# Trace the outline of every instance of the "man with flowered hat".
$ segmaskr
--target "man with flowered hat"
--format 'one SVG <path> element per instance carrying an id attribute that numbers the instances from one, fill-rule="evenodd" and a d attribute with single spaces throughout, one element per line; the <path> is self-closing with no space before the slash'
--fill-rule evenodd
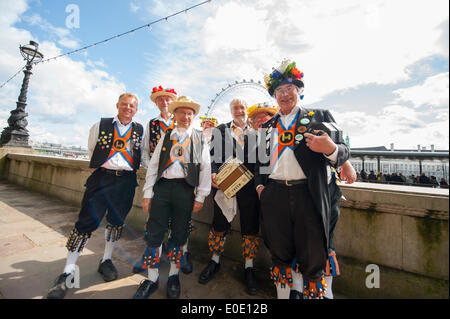
<path id="1" fill-rule="evenodd" d="M 148 267 L 148 279 L 142 282 L 134 296 L 135 299 L 145 299 L 157 289 L 159 281 L 159 268 L 163 237 L 170 226 L 169 251 L 170 269 L 167 286 L 167 298 L 179 298 L 180 292 L 179 270 L 183 251 L 183 246 L 186 242 L 189 234 L 189 223 L 192 213 L 196 213 L 202 208 L 204 200 L 209 194 L 211 189 L 211 170 L 209 150 L 203 137 L 201 131 L 192 128 L 192 123 L 201 106 L 183 95 L 169 105 L 169 112 L 173 114 L 177 124 L 175 128 L 167 130 L 162 137 L 155 150 L 148 167 L 147 172 L 142 205 L 144 211 L 148 213 L 149 217 L 145 239 L 149 248 L 146 258 L 146 263 Z"/>
<path id="2" fill-rule="evenodd" d="M 253 179 L 238 191 L 231 204 L 219 204 L 226 200 L 222 191 L 218 190 L 215 180 L 221 166 L 229 157 L 237 158 L 254 174 L 256 151 L 256 132 L 248 127 L 246 120 L 247 101 L 240 98 L 234 98 L 230 104 L 230 111 L 233 119 L 231 122 L 219 125 L 214 131 L 211 143 L 211 153 L 212 179 L 214 202 L 214 208 L 212 226 L 208 238 L 208 243 L 211 259 L 199 276 L 199 283 L 204 284 L 208 283 L 220 269 L 220 258 L 224 251 L 224 247 L 227 235 L 231 228 L 231 224 L 238 208 L 240 215 L 240 223 L 242 239 L 242 249 L 244 265 L 243 279 L 247 292 L 251 295 L 257 295 L 258 288 L 253 261 L 258 252 L 259 244 L 259 203 L 256 191 L 254 186 Z M 233 213 L 228 213 L 231 206 Z"/>
<path id="3" fill-rule="evenodd" d="M 286 60 L 265 78 L 266 86 L 270 94 L 276 98 L 280 110 L 272 119 L 262 125 L 259 148 L 266 151 L 258 154 L 255 182 L 261 203 L 262 222 L 262 232 L 266 243 L 271 253 L 273 262 L 271 276 L 276 286 L 278 298 L 289 298 L 291 288 L 302 281 L 303 298 L 323 298 L 327 287 L 324 277 L 329 248 L 330 208 L 330 197 L 328 183 L 328 165 L 339 167 L 349 158 L 349 151 L 340 134 L 336 134 L 336 140 L 332 140 L 330 136 L 322 131 L 312 129 L 313 125 L 325 122 L 335 122 L 330 113 L 324 110 L 319 112 L 304 109 L 298 105 L 304 89 L 303 73 L 296 68 L 295 62 Z"/>

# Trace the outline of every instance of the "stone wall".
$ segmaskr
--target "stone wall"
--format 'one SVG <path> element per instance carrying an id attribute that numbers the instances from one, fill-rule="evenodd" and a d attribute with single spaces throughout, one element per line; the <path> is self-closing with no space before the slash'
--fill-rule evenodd
<path id="1" fill-rule="evenodd" d="M 333 281 L 333 290 L 352 298 L 448 298 L 449 250 L 448 219 L 449 213 L 448 198 L 449 190 L 362 183 L 341 186 L 346 199 L 341 201 L 341 213 L 334 240 L 342 275 Z M 10 181 L 46 195 L 58 198 L 76 205 L 80 204 L 84 190 L 83 185 L 91 172 L 86 161 L 47 157 L 24 154 L 8 154 L 4 160 L 3 176 Z M 190 238 L 191 251 L 198 249 L 207 251 L 207 238 L 212 218 L 212 198 L 208 197 L 201 212 L 194 216 L 197 230 Z M 133 206 L 126 223 L 142 236 L 146 215 L 141 211 L 142 190 L 146 171 L 142 169 L 138 172 L 139 184 Z M 227 238 L 225 253 L 227 257 L 237 260 L 241 259 L 241 241 L 239 233 L 239 215 L 232 223 L 232 232 Z M 256 262 L 257 267 L 268 272 L 271 262 L 267 249 L 261 244 L 261 250 Z M 368 288 L 365 281 L 371 281 L 374 275 L 368 265 L 376 265 L 379 270 L 379 288 Z"/>

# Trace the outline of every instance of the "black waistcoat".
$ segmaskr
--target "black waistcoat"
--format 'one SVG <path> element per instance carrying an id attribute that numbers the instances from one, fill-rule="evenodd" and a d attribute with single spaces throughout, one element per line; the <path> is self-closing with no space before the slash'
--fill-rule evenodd
<path id="1" fill-rule="evenodd" d="M 197 187 L 199 184 L 200 164 L 201 164 L 204 140 L 201 132 L 193 128 L 190 141 L 186 150 L 184 168 L 186 182 L 193 187 Z M 160 179 L 165 169 L 170 158 L 170 153 L 172 149 L 173 143 L 171 137 L 172 130 L 168 129 L 165 135 L 159 159 L 159 162 L 157 178 L 155 183 Z"/>
<path id="2" fill-rule="evenodd" d="M 98 139 L 93 153 L 91 159 L 90 164 L 90 168 L 97 168 L 102 166 L 106 161 L 111 152 L 113 146 L 114 140 L 114 127 L 113 118 L 102 118 L 100 122 Z M 133 122 L 131 129 L 132 132 L 130 142 L 130 150 L 133 160 L 133 167 L 135 171 L 139 169 L 141 158 L 141 144 L 143 133 L 143 127 L 141 124 Z M 114 156 L 122 156 L 118 154 Z"/>

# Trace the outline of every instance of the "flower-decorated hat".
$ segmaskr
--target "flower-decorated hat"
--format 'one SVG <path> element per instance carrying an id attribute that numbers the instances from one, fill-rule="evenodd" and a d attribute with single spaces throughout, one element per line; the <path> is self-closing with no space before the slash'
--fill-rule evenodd
<path id="1" fill-rule="evenodd" d="M 162 96 L 169 96 L 173 98 L 175 101 L 177 98 L 177 94 L 175 90 L 173 89 L 165 89 L 161 86 L 157 87 L 154 87 L 150 96 L 150 99 L 154 102 L 155 102 L 157 97 Z"/>
<path id="2" fill-rule="evenodd" d="M 296 63 L 286 58 L 279 67 L 273 69 L 272 73 L 265 77 L 265 81 L 266 87 L 270 95 L 273 96 L 276 88 L 282 85 L 286 84 L 291 83 L 302 89 L 304 88 L 304 84 L 303 80 L 304 74 L 296 68 Z"/>
<path id="3" fill-rule="evenodd" d="M 264 103 L 258 103 L 254 105 L 247 109 L 247 112 L 248 118 L 252 118 L 258 114 L 259 113 L 265 112 L 271 115 L 275 115 L 278 111 L 280 109 L 276 106 L 272 106 L 266 102 Z"/>
<path id="4" fill-rule="evenodd" d="M 201 122 L 201 127 L 203 127 L 204 123 L 209 122 L 210 122 L 214 123 L 214 127 L 218 126 L 217 125 L 217 119 L 214 117 L 201 116 L 200 118 Z"/>
<path id="5" fill-rule="evenodd" d="M 177 108 L 181 107 L 185 107 L 190 108 L 193 110 L 195 115 L 197 115 L 198 114 L 200 109 L 200 105 L 192 100 L 191 98 L 184 96 L 180 96 L 177 100 L 169 104 L 168 111 L 173 114 Z"/>

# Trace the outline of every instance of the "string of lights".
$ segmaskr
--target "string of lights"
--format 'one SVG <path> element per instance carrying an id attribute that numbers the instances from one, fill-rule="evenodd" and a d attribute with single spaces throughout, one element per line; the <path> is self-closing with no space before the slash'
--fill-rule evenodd
<path id="1" fill-rule="evenodd" d="M 26 68 L 24 67 L 21 68 L 21 69 L 6 81 L 1 85 L 0 84 L 0 89 L 2 88 L 8 83 L 12 80 L 18 75 Z"/>
<path id="2" fill-rule="evenodd" d="M 119 38 L 126 35 L 134 33 L 134 32 L 142 29 L 147 28 L 151 30 L 152 25 L 158 23 L 162 21 L 168 21 L 169 18 L 173 17 L 182 13 L 186 13 L 190 10 L 203 5 L 211 1 L 212 0 L 207 0 L 200 3 L 190 7 L 154 21 L 136 28 L 113 36 L 104 40 L 91 44 L 79 49 L 75 50 L 53 57 L 43 60 L 35 64 L 47 62 L 52 60 L 56 60 L 58 58 L 72 54 L 75 54 L 81 51 L 83 51 L 95 46 L 106 43 L 111 40 Z"/>
<path id="3" fill-rule="evenodd" d="M 146 24 L 141 26 L 119 34 L 110 37 L 104 40 L 96 42 L 81 48 L 68 52 L 49 58 L 41 60 L 41 61 L 34 63 L 36 65 L 47 62 L 53 61 L 59 58 L 84 51 L 88 49 L 115 39 L 117 39 L 126 35 L 131 34 L 137 31 L 145 28 L 151 30 L 152 25 L 156 24 L 162 21 L 167 21 L 171 18 L 180 14 L 185 13 L 193 9 L 201 6 L 212 1 L 213 0 L 207 0 L 202 2 L 182 10 L 167 16 Z M 20 70 L 9 79 L 0 86 L 1 89 L 3 87 L 20 73 L 24 68 L 24 67 Z"/>

